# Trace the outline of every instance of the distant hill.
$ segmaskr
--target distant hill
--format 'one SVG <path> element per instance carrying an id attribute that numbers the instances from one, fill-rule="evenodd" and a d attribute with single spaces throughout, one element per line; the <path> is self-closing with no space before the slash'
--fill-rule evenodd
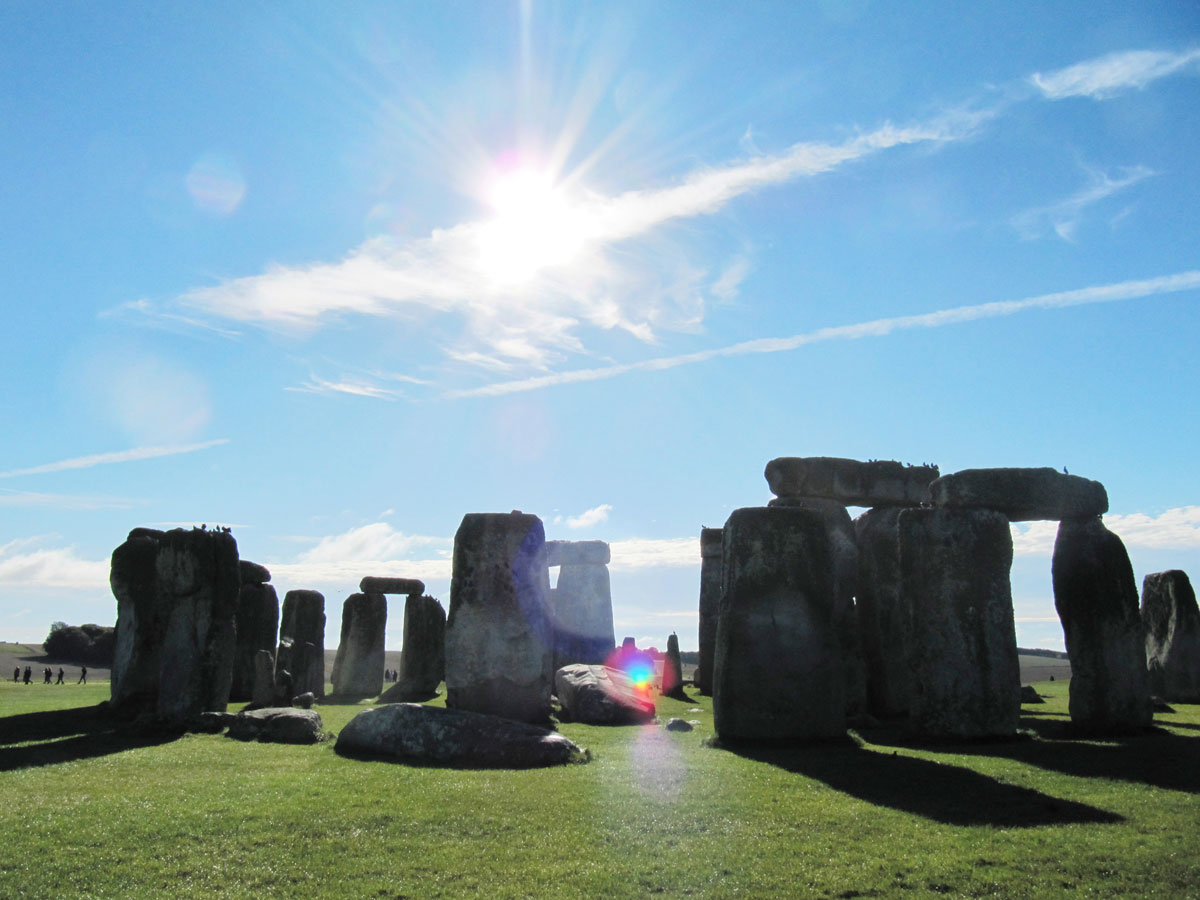
<path id="1" fill-rule="evenodd" d="M 1056 659 L 1061 659 L 1065 660 L 1069 658 L 1067 652 L 1043 649 L 1034 649 L 1018 648 L 1018 655 L 1034 656 L 1038 656 Z"/>

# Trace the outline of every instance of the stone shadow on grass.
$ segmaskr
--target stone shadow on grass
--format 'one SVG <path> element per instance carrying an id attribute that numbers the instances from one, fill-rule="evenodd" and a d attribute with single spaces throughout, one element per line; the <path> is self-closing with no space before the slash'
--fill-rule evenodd
<path id="1" fill-rule="evenodd" d="M 1124 821 L 1122 816 L 1084 804 L 1054 797 L 1032 789 L 1007 784 L 969 769 L 895 753 L 880 752 L 853 746 L 821 746 L 797 748 L 720 743 L 720 747 L 748 759 L 767 763 L 821 782 L 838 791 L 875 805 L 884 806 L 952 826 L 991 826 L 1001 828 L 1019 828 L 1076 823 L 1093 824 L 1114 824 Z"/>
<path id="2" fill-rule="evenodd" d="M 128 721 L 116 718 L 101 705 L 70 709 L 35 712 L 0 718 L 0 771 L 10 771 L 23 768 L 44 766 L 109 755 L 131 749 L 162 744 L 177 739 L 180 732 L 151 731 L 135 727 Z"/>

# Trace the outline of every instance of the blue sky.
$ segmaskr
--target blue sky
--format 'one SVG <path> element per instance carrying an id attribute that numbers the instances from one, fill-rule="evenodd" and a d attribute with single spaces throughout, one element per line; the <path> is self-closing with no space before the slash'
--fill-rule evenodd
<path id="1" fill-rule="evenodd" d="M 333 646 L 341 602 L 367 573 L 419 577 L 447 604 L 451 539 L 464 513 L 518 509 L 542 516 L 549 538 L 610 540 L 616 631 L 661 645 L 676 630 L 684 649 L 695 648 L 700 529 L 770 498 L 762 468 L 773 456 L 841 456 L 937 463 L 944 472 L 983 466 L 1053 466 L 1102 481 L 1138 577 L 1169 567 L 1200 572 L 1196 343 L 1200 321 L 1200 15 L 1192 3 L 795 3 L 477 3 L 49 4 L 20 1 L 0 5 L 0 418 L 0 639 L 41 640 L 52 620 L 112 622 L 107 557 L 134 525 L 230 524 L 243 556 L 270 566 L 277 589 L 318 588 L 326 594 Z M 1062 647 L 1048 578 L 1053 525 L 1018 526 L 1012 588 L 1022 646 Z M 392 606 L 388 642 L 398 648 L 402 608 Z"/>

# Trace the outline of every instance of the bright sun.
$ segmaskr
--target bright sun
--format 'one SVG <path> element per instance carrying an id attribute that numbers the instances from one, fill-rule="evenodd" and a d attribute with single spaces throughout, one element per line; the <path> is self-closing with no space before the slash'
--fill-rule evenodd
<path id="1" fill-rule="evenodd" d="M 516 283 L 526 281 L 545 268 L 565 264 L 573 258 L 583 244 L 586 234 L 584 216 L 578 208 L 572 208 L 562 190 L 548 173 L 529 168 L 516 168 L 498 176 L 491 186 L 488 199 L 494 215 L 482 225 L 480 233 L 480 266 L 490 279 L 502 283 Z"/>

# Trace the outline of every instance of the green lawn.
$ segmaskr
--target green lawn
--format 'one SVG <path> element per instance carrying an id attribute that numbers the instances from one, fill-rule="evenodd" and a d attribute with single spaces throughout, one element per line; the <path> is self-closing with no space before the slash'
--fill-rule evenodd
<path id="1" fill-rule="evenodd" d="M 1157 716 L 1158 732 L 1121 742 L 1074 741 L 1066 730 L 1066 683 L 1038 684 L 1049 703 L 1025 709 L 1025 741 L 938 748 L 908 746 L 890 729 L 867 732 L 845 746 L 734 752 L 703 745 L 712 734 L 710 701 L 659 700 L 660 716 L 700 720 L 693 733 L 670 733 L 656 726 L 608 728 L 563 724 L 561 731 L 592 750 L 592 763 L 531 771 L 467 771 L 342 758 L 330 744 L 309 747 L 245 744 L 216 735 L 134 739 L 116 730 L 90 706 L 106 698 L 108 684 L 60 687 L 0 685 L 0 898 L 318 897 L 343 898 L 510 897 L 601 898 L 645 897 L 1200 897 L 1200 705 Z M 326 728 L 339 731 L 360 706 L 322 706 Z"/>

